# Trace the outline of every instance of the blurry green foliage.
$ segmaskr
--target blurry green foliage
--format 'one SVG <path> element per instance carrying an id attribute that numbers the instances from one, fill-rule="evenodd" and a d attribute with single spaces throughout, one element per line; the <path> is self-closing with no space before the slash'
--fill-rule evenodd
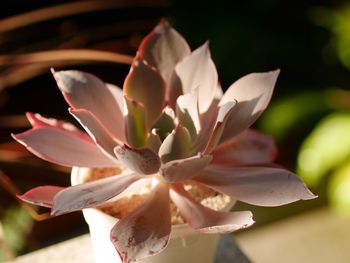
<path id="1" fill-rule="evenodd" d="M 328 108 L 328 95 L 324 92 L 309 91 L 295 94 L 280 99 L 271 104 L 266 110 L 260 120 L 260 129 L 264 132 L 273 136 L 278 141 L 284 140 L 293 127 L 296 127 L 302 123 L 307 121 L 315 115 L 324 114 Z"/>
<path id="2" fill-rule="evenodd" d="M 320 25 L 330 30 L 333 36 L 329 44 L 327 51 L 335 51 L 338 58 L 344 66 L 350 69 L 350 7 L 350 3 L 346 3 L 340 7 L 336 9 L 318 8 L 313 9 L 313 19 L 315 23 Z"/>
<path id="3" fill-rule="evenodd" d="M 340 167 L 331 175 L 330 179 L 328 192 L 330 204 L 334 207 L 340 212 L 346 214 L 350 216 L 350 159 L 344 165 Z"/>
<path id="4" fill-rule="evenodd" d="M 4 247 L 3 252 L 0 248 L 0 262 L 4 261 L 7 257 L 8 252 L 4 249 L 9 250 L 15 254 L 22 250 L 25 246 L 27 241 L 27 237 L 31 230 L 33 225 L 33 219 L 28 213 L 22 206 L 14 206 L 7 210 L 6 210 L 5 214 L 2 219 L 3 234 L 6 241 L 6 246 L 2 246 Z"/>
<path id="5" fill-rule="evenodd" d="M 325 175 L 327 175 L 330 171 L 335 170 L 346 161 L 350 160 L 350 113 L 333 113 L 322 120 L 315 128 L 305 140 L 302 145 L 298 157 L 298 163 L 297 172 L 306 182 L 308 184 L 312 186 L 317 186 Z"/>

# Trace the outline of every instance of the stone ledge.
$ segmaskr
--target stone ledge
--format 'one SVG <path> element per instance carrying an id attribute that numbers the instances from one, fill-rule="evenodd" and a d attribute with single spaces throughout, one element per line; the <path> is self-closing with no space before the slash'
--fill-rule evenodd
<path id="1" fill-rule="evenodd" d="M 244 231 L 237 235 L 235 239 L 238 244 L 249 258 L 256 263 L 272 263 L 276 262 L 291 263 L 310 263 L 314 262 L 321 263 L 328 263 L 332 262 L 341 263 L 350 263 L 350 219 L 340 215 L 328 208 L 323 208 L 304 214 L 289 218 L 255 230 Z"/>
<path id="2" fill-rule="evenodd" d="M 9 263 L 48 263 L 46 262 L 55 263 L 94 263 L 93 258 L 90 236 L 87 234 L 76 238 L 60 243 L 54 245 L 19 257 L 13 260 L 6 262 Z M 236 245 L 230 235 L 223 235 L 220 239 L 217 252 L 215 263 L 223 263 L 232 262 L 235 258 L 235 263 L 251 263 L 248 259 Z"/>
<path id="3" fill-rule="evenodd" d="M 350 258 L 350 220 L 339 215 L 329 209 L 324 208 L 284 220 L 261 228 L 248 231 L 243 231 L 236 235 L 235 240 L 244 253 L 236 246 L 230 235 L 225 235 L 221 237 L 215 263 L 224 263 L 233 262 L 233 258 L 240 258 L 234 263 L 250 263 L 246 255 L 255 263 L 272 263 L 276 262 L 291 263 L 307 263 L 311 262 L 326 263 L 332 262 L 341 263 L 348 263 Z M 17 258 L 7 263 L 44 263 L 48 262 L 53 263 L 93 263 L 93 258 L 89 235 L 85 235 L 51 246 Z"/>

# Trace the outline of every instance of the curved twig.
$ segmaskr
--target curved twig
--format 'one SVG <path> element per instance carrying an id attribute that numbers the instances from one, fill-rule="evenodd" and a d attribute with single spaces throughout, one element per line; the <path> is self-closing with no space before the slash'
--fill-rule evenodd
<path id="1" fill-rule="evenodd" d="M 21 27 L 26 26 L 40 22 L 57 18 L 96 11 L 111 9 L 116 8 L 137 6 L 138 7 L 143 6 L 145 7 L 150 6 L 159 5 L 163 6 L 170 1 L 165 0 L 151 1 L 141 1 L 133 0 L 135 1 L 121 0 L 115 1 L 111 0 L 109 1 L 91 0 L 89 1 L 81 1 L 69 3 L 62 4 L 50 7 L 48 7 L 28 12 L 10 17 L 0 20 L 0 33 L 7 32 Z"/>

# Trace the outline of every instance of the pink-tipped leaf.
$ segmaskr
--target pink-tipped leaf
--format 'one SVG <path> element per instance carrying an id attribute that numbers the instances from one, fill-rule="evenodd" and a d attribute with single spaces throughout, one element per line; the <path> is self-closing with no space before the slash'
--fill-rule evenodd
<path id="1" fill-rule="evenodd" d="M 277 153 L 277 149 L 274 141 L 272 137 L 260 133 L 260 132 L 250 129 L 243 132 L 237 136 L 216 148 L 212 153 L 213 157 L 213 164 L 234 164 L 238 165 L 247 164 L 269 163 L 273 162 L 276 157 Z"/>
<path id="2" fill-rule="evenodd" d="M 226 103 L 219 107 L 219 110 L 216 121 L 213 128 L 212 132 L 210 135 L 208 142 L 204 151 L 204 153 L 209 154 L 212 152 L 219 142 L 223 133 L 225 126 L 230 115 L 234 109 L 236 105 L 236 101 L 231 101 Z"/>
<path id="3" fill-rule="evenodd" d="M 123 116 L 119 106 L 114 96 L 104 82 L 92 75 L 84 72 L 71 70 L 69 71 L 60 71 L 56 72 L 52 70 L 53 75 L 67 103 L 74 109 L 85 109 L 93 113 L 97 118 L 115 138 L 124 142 Z"/>
<path id="4" fill-rule="evenodd" d="M 154 29 L 151 33 L 146 36 L 142 42 L 139 49 L 139 54 L 140 58 L 144 59 L 149 64 L 153 66 L 159 70 L 162 76 L 167 84 L 168 85 L 170 77 L 176 64 L 191 53 L 191 51 L 186 41 L 176 30 L 172 28 L 166 20 L 162 20 Z"/>
<path id="5" fill-rule="evenodd" d="M 55 195 L 59 192 L 64 189 L 64 187 L 54 186 L 40 186 L 31 189 L 23 194 L 24 195 L 18 195 L 17 197 L 23 201 L 27 202 L 32 204 L 50 208 L 53 206 L 53 202 Z"/>
<path id="6" fill-rule="evenodd" d="M 147 139 L 146 113 L 146 109 L 143 104 L 136 101 L 124 95 L 124 123 L 126 139 L 128 144 L 132 147 L 139 148 L 145 146 Z"/>
<path id="7" fill-rule="evenodd" d="M 230 115 L 225 127 L 221 141 L 222 142 L 229 140 L 252 125 L 266 108 L 271 98 L 276 81 L 280 71 L 278 70 L 262 73 L 251 73 L 241 78 L 232 84 L 222 97 L 219 105 L 222 105 L 230 101 L 236 100 L 238 103 L 234 110 Z"/>
<path id="8" fill-rule="evenodd" d="M 190 133 L 192 138 L 195 139 L 198 134 L 200 133 L 201 127 L 198 109 L 198 90 L 196 89 L 191 92 L 184 95 L 179 96 L 177 99 L 176 111 L 176 115 L 179 121 L 179 123 L 186 127 Z"/>
<path id="9" fill-rule="evenodd" d="M 174 184 L 170 192 L 171 199 L 179 209 L 181 215 L 189 225 L 197 231 L 207 233 L 228 233 L 251 226 L 254 222 L 252 218 L 252 214 L 250 211 L 234 212 L 228 212 L 216 211 L 206 207 L 197 202 L 196 200 L 186 192 L 182 185 L 178 184 Z"/>
<path id="10" fill-rule="evenodd" d="M 147 148 L 151 149 L 152 151 L 156 153 L 158 152 L 160 147 L 162 143 L 159 135 L 157 130 L 156 129 L 152 129 L 151 133 L 149 133 L 147 140 Z"/>
<path id="11" fill-rule="evenodd" d="M 162 251 L 167 246 L 171 230 L 170 202 L 169 197 L 169 190 L 167 184 L 159 181 L 157 184 L 147 197 L 144 203 L 137 208 L 128 215 L 118 221 L 111 231 L 111 240 L 116 248 L 124 263 L 128 263 L 143 259 L 158 253 Z"/>
<path id="12" fill-rule="evenodd" d="M 178 93 L 179 90 L 181 90 L 183 94 L 191 93 L 191 91 L 198 88 L 199 98 L 199 112 L 202 113 L 206 112 L 215 96 L 217 90 L 218 76 L 215 66 L 211 58 L 208 42 L 197 49 L 189 56 L 184 59 L 176 65 L 174 73 L 172 77 L 171 91 Z M 171 100 L 175 100 L 177 99 L 176 95 L 170 96 Z"/>
<path id="13" fill-rule="evenodd" d="M 189 156 L 191 143 L 191 137 L 189 132 L 186 127 L 182 126 L 183 125 L 178 125 L 165 139 L 159 149 L 159 155 L 163 163 L 165 163 L 174 160 L 186 158 Z"/>
<path id="14" fill-rule="evenodd" d="M 124 93 L 130 98 L 138 102 L 143 104 L 146 109 L 146 125 L 148 128 L 152 126 L 161 113 L 163 108 L 165 97 L 165 85 L 164 81 L 158 72 L 150 66 L 141 60 L 136 60 L 133 64 L 128 75 L 125 80 L 124 85 Z"/>
<path id="15" fill-rule="evenodd" d="M 58 193 L 55 197 L 53 206 L 51 214 L 55 216 L 60 215 L 71 212 L 98 205 L 114 197 L 121 193 L 130 186 L 129 185 L 143 177 L 134 173 L 130 173 L 128 174 L 121 174 L 86 183 L 80 184 L 66 188 Z"/>
<path id="16" fill-rule="evenodd" d="M 128 147 L 127 144 L 123 146 L 117 146 L 114 150 L 116 155 L 118 159 L 123 165 L 136 172 L 136 173 L 148 175 L 149 174 L 153 174 L 157 172 L 160 166 L 160 160 L 157 154 L 152 151 L 152 150 L 145 148 L 136 149 Z"/>
<path id="17" fill-rule="evenodd" d="M 111 135 L 105 128 L 101 122 L 89 111 L 84 109 L 69 109 L 69 111 L 80 123 L 95 142 L 110 158 L 115 159 L 114 149 L 117 145 L 121 143 L 113 139 Z"/>
<path id="18" fill-rule="evenodd" d="M 33 128 L 25 132 L 18 134 L 12 134 L 13 138 L 19 142 L 35 155 L 45 160 L 65 166 L 92 167 L 108 167 L 116 165 L 116 161 L 110 158 L 99 149 L 90 137 L 80 131 L 70 124 L 62 121 L 58 121 L 54 119 L 47 119 L 35 114 L 26 114 L 34 125 Z"/>
<path id="19" fill-rule="evenodd" d="M 169 182 L 178 182 L 190 179 L 200 172 L 203 169 L 211 162 L 212 158 L 210 155 L 205 155 L 199 154 L 185 159 L 177 160 L 170 161 L 162 165 L 160 169 L 160 174 Z"/>
<path id="20" fill-rule="evenodd" d="M 230 196 L 236 200 L 259 206 L 278 206 L 294 202 L 300 200 L 307 200 L 316 198 L 299 178 L 299 177 L 291 172 L 284 169 L 271 167 L 252 167 L 218 166 L 209 166 L 192 180 L 202 183 L 217 191 Z"/>

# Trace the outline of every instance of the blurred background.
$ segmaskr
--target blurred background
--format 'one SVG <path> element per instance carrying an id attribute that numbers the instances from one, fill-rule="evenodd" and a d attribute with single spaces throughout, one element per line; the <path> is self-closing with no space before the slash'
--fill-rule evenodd
<path id="1" fill-rule="evenodd" d="M 262 131 L 275 137 L 279 148 L 278 163 L 297 173 L 320 198 L 312 201 L 301 202 L 278 208 L 260 208 L 239 204 L 236 209 L 250 209 L 255 214 L 256 226 L 248 231 L 254 231 L 290 217 L 326 208 L 330 215 L 336 214 L 350 221 L 350 2 L 345 0 L 331 1 L 282 1 L 272 0 L 230 1 L 216 0 L 211 3 L 168 0 L 149 1 L 145 0 L 30 1 L 12 0 L 2 5 L 0 13 L 0 262 L 84 233 L 88 231 L 79 212 L 42 221 L 48 211 L 19 203 L 14 196 L 38 185 L 69 185 L 69 169 L 45 162 L 33 156 L 11 138 L 10 134 L 24 131 L 30 127 L 24 115 L 26 111 L 37 112 L 44 115 L 76 122 L 68 113 L 67 107 L 49 71 L 50 67 L 57 69 L 77 69 L 91 72 L 108 82 L 121 86 L 129 69 L 130 57 L 134 55 L 141 40 L 162 18 L 166 18 L 188 41 L 193 50 L 209 39 L 213 59 L 216 64 L 224 90 L 246 73 L 282 69 L 271 104 L 255 126 Z"/>

